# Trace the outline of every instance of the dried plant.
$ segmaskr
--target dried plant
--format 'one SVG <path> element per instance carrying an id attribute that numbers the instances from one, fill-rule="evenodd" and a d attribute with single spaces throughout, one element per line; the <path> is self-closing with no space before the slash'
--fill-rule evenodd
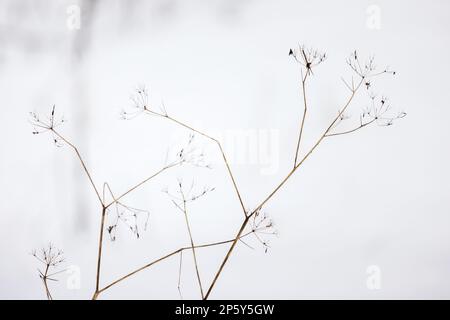
<path id="1" fill-rule="evenodd" d="M 355 50 L 346 61 L 353 75 L 347 79 L 342 78 L 344 86 L 349 92 L 348 98 L 310 148 L 302 149 L 302 141 L 308 109 L 307 89 L 316 73 L 316 68 L 325 61 L 326 55 L 303 46 L 290 50 L 289 54 L 300 67 L 302 102 L 302 109 L 293 157 L 293 165 L 287 172 L 284 178 L 251 210 L 246 209 L 243 198 L 220 141 L 213 137 L 169 115 L 163 103 L 156 108 L 150 104 L 148 91 L 143 87 L 138 88 L 132 98 L 132 107 L 122 112 L 121 117 L 127 120 L 132 119 L 140 115 L 150 115 L 160 118 L 187 129 L 190 133 L 186 145 L 174 153 L 168 152 L 164 166 L 117 196 L 113 193 L 108 183 L 103 184 L 102 195 L 99 191 L 77 147 L 57 130 L 64 121 L 63 117 L 56 120 L 54 105 L 50 117 L 42 119 L 32 112 L 31 121 L 35 129 L 34 134 L 49 132 L 57 146 L 67 145 L 74 151 L 98 199 L 100 206 L 99 212 L 101 217 L 97 255 L 95 289 L 92 298 L 97 299 L 100 294 L 137 273 L 173 256 L 179 255 L 178 290 L 182 298 L 181 281 L 184 251 L 190 251 L 194 259 L 194 265 L 201 298 L 208 299 L 237 244 L 241 243 L 253 249 L 246 239 L 250 237 L 260 244 L 266 253 L 269 247 L 267 238 L 277 234 L 272 221 L 262 209 L 272 199 L 322 142 L 329 138 L 350 134 L 370 125 L 390 126 L 397 120 L 406 116 L 406 112 L 394 113 L 388 99 L 383 96 L 379 96 L 373 92 L 375 79 L 382 75 L 396 75 L 388 68 L 377 70 L 373 56 L 363 61 Z M 221 155 L 235 194 L 242 210 L 242 220 L 234 237 L 230 239 L 202 244 L 197 244 L 194 240 L 193 230 L 191 225 L 189 204 L 209 194 L 214 188 L 197 189 L 193 183 L 186 184 L 179 180 L 175 191 L 164 190 L 173 205 L 183 216 L 189 241 L 187 246 L 179 248 L 132 271 L 105 285 L 101 286 L 102 252 L 105 229 L 114 241 L 118 227 L 123 226 L 139 239 L 141 231 L 146 229 L 150 212 L 132 207 L 123 203 L 125 197 L 157 176 L 172 168 L 187 164 L 199 167 L 210 168 L 206 160 L 203 152 L 199 152 L 194 143 L 196 136 L 203 137 L 216 145 Z M 211 282 L 207 287 L 202 279 L 197 254 L 198 249 L 226 245 L 230 245 Z M 46 269 L 40 275 L 44 282 L 47 297 L 51 299 L 47 281 L 55 274 L 49 271 L 59 263 L 59 253 L 56 257 L 52 248 L 33 255 L 46 265 Z M 369 98 L 355 123 L 350 124 L 352 120 L 348 114 L 348 110 L 355 97 L 362 89 Z M 110 200 L 106 200 L 108 192 Z"/>
<path id="2" fill-rule="evenodd" d="M 202 191 L 195 192 L 194 187 L 194 180 L 190 185 L 190 187 L 186 190 L 184 185 L 181 179 L 179 179 L 177 184 L 178 188 L 177 193 L 175 194 L 170 193 L 168 189 L 164 191 L 169 197 L 171 201 L 178 210 L 183 213 L 189 238 L 193 256 L 197 279 L 202 299 L 204 298 L 204 293 L 199 269 L 194 241 L 190 223 L 188 215 L 188 203 L 195 201 L 206 195 L 210 192 L 214 191 L 214 188 L 204 187 Z M 181 277 L 182 257 L 182 252 L 180 252 L 180 271 L 179 273 Z M 178 284 L 178 288 L 181 297 L 180 281 Z"/>
<path id="3" fill-rule="evenodd" d="M 48 244 L 48 246 L 43 248 L 39 251 L 35 250 L 32 252 L 32 256 L 36 259 L 43 265 L 44 269 L 38 269 L 40 279 L 42 280 L 48 301 L 53 299 L 49 287 L 49 281 L 59 281 L 54 277 L 66 270 L 59 270 L 60 265 L 64 262 L 64 258 L 63 251 L 56 248 L 51 244 Z"/>

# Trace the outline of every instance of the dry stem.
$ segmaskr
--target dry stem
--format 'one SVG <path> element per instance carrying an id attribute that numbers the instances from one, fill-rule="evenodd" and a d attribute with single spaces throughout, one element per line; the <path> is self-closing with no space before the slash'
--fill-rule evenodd
<path id="1" fill-rule="evenodd" d="M 190 246 L 180 248 L 153 261 L 121 277 L 102 288 L 100 282 L 103 239 L 107 209 L 114 204 L 120 204 L 120 200 L 163 172 L 184 162 L 185 160 L 176 161 L 171 164 L 167 165 L 121 194 L 116 198 L 107 183 L 104 183 L 103 200 L 77 147 L 56 131 L 55 127 L 54 106 L 49 123 L 42 121 L 34 114 L 35 126 L 41 129 L 48 130 L 72 148 L 80 162 L 101 205 L 101 219 L 99 235 L 95 291 L 92 298 L 96 300 L 101 293 L 135 274 L 171 257 L 179 253 L 180 259 L 178 282 L 178 289 L 181 297 L 180 283 L 181 279 L 182 256 L 183 250 L 192 250 L 197 279 L 202 299 L 208 299 L 232 253 L 237 243 L 247 236 L 254 233 L 261 242 L 254 228 L 250 232 L 245 232 L 251 217 L 256 218 L 261 210 L 286 183 L 326 137 L 342 135 L 351 133 L 380 120 L 387 120 L 387 125 L 391 125 L 393 120 L 403 117 L 405 113 L 393 118 L 382 117 L 389 108 L 382 97 L 380 108 L 374 106 L 375 96 L 371 97 L 374 111 L 365 112 L 361 117 L 359 126 L 349 130 L 337 132 L 332 132 L 344 117 L 345 112 L 353 100 L 358 90 L 364 84 L 368 90 L 371 84 L 369 78 L 385 73 L 396 74 L 386 69 L 378 73 L 372 73 L 374 67 L 372 58 L 365 66 L 362 66 L 355 51 L 347 62 L 354 72 L 359 76 L 360 80 L 356 86 L 352 77 L 351 85 L 344 80 L 344 84 L 352 93 L 331 123 L 319 137 L 306 154 L 299 160 L 301 141 L 304 134 L 304 129 L 308 107 L 306 95 L 306 82 L 309 76 L 313 75 L 312 68 L 320 63 L 325 59 L 325 55 L 321 55 L 316 51 L 305 51 L 304 47 L 300 47 L 300 51 L 296 54 L 291 50 L 289 54 L 294 56 L 295 60 L 303 66 L 305 71 L 302 75 L 301 85 L 303 98 L 303 114 L 301 118 L 294 159 L 294 164 L 291 170 L 261 202 L 252 212 L 247 212 L 240 192 L 221 143 L 217 139 L 178 120 L 169 116 L 165 110 L 161 113 L 150 110 L 147 106 L 147 96 L 145 91 L 136 101 L 143 104 L 142 110 L 149 114 L 167 119 L 212 141 L 218 146 L 244 215 L 243 220 L 236 235 L 233 239 L 199 245 L 195 245 L 187 212 L 187 202 L 180 183 L 180 192 L 182 196 L 182 205 L 175 204 L 183 212 L 190 241 Z M 196 249 L 217 246 L 230 243 L 231 245 L 224 257 L 205 295 L 200 275 L 196 253 Z M 48 271 L 51 265 L 47 264 L 45 272 L 41 274 L 48 299 L 52 300 L 47 281 L 49 277 Z M 108 188 L 113 200 L 106 204 L 104 191 Z M 367 114 L 370 120 L 363 122 L 363 117 Z"/>
<path id="2" fill-rule="evenodd" d="M 197 260 L 195 246 L 189 221 L 188 217 L 186 201 L 184 193 L 180 183 L 180 192 L 182 195 L 183 208 L 183 212 L 185 219 L 186 225 L 188 232 L 190 240 L 192 251 L 194 262 L 197 278 L 201 295 L 202 300 L 204 296 L 202 284 Z"/>

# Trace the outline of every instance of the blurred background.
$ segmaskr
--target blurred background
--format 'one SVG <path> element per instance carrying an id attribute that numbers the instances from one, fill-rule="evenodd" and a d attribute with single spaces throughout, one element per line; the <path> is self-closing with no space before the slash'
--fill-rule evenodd
<path id="1" fill-rule="evenodd" d="M 210 298 L 259 299 L 348 298 L 376 299 L 409 298 L 450 298 L 450 191 L 448 104 L 450 5 L 449 1 L 362 1 L 176 0 L 106 0 L 64 1 L 0 0 L 0 101 L 2 122 L 0 144 L 0 299 L 42 299 L 46 297 L 36 269 L 41 266 L 29 253 L 51 242 L 65 251 L 67 271 L 58 275 L 59 282 L 50 283 L 54 298 L 77 299 L 91 298 L 95 284 L 95 269 L 100 210 L 97 199 L 72 150 L 68 146 L 56 147 L 50 134 L 33 135 L 29 119 L 30 110 L 45 117 L 56 104 L 56 113 L 68 120 L 59 130 L 79 148 L 99 189 L 106 180 L 117 194 L 163 167 L 167 150 L 189 136 L 188 131 L 162 119 L 145 115 L 129 120 L 120 120 L 121 109 L 132 107 L 130 96 L 138 85 L 148 87 L 150 105 L 158 107 L 163 103 L 170 115 L 222 140 L 247 208 L 254 208 L 284 177 L 292 166 L 302 107 L 299 67 L 287 53 L 301 43 L 327 53 L 328 59 L 316 69 L 308 85 L 309 111 L 302 148 L 312 145 L 350 94 L 340 79 L 351 75 L 345 59 L 356 49 L 363 58 L 374 54 L 380 70 L 389 64 L 397 76 L 380 78 L 372 84 L 375 93 L 388 96 L 394 108 L 409 115 L 391 127 L 370 126 L 352 134 L 326 140 L 312 155 L 264 209 L 275 221 L 279 235 L 271 238 L 268 252 L 254 239 L 247 241 L 253 250 L 239 242 Z M 189 207 L 194 239 L 198 244 L 229 239 L 237 232 L 243 215 L 217 148 L 201 137 L 195 140 L 212 162 L 212 170 L 187 166 L 168 171 L 123 200 L 126 204 L 151 211 L 148 227 L 138 240 L 124 228 L 118 230 L 116 242 L 105 238 L 102 284 L 107 284 L 122 275 L 190 242 L 182 216 L 161 190 L 175 188 L 178 179 L 217 189 Z M 105 292 L 101 298 L 132 299 L 179 299 L 177 287 L 179 260 L 178 255 L 140 273 Z M 228 246 L 198 250 L 200 270 L 207 288 Z M 199 299 L 192 258 L 187 251 L 183 261 L 181 284 L 183 298 Z M 349 109 L 350 122 L 358 124 L 360 110 L 369 102 L 363 93 Z"/>

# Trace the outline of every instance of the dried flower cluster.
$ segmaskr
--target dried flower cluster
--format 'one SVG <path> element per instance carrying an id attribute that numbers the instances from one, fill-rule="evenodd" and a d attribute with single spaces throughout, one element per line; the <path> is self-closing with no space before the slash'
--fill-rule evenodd
<path id="1" fill-rule="evenodd" d="M 57 281 L 56 276 L 66 270 L 59 270 L 59 266 L 65 261 L 63 251 L 56 248 L 51 244 L 48 244 L 48 246 L 43 248 L 39 251 L 35 250 L 32 252 L 32 256 L 36 259 L 42 264 L 44 269 L 38 269 L 40 279 L 42 280 L 48 300 L 52 300 L 53 298 L 50 292 L 48 281 Z"/>
<path id="2" fill-rule="evenodd" d="M 305 71 L 305 75 L 310 76 L 308 75 L 313 75 L 312 69 L 324 62 L 326 58 L 326 54 L 311 48 L 307 48 L 303 45 L 295 49 L 290 49 L 289 54 L 294 57 L 295 61 L 304 67 Z"/>
<path id="3" fill-rule="evenodd" d="M 64 117 L 57 118 L 55 114 L 55 105 L 53 105 L 52 110 L 50 116 L 43 119 L 39 115 L 34 112 L 30 112 L 30 122 L 34 129 L 32 133 L 36 135 L 47 132 L 53 132 L 53 140 L 56 146 L 61 146 L 61 140 L 59 136 L 54 133 L 54 129 L 55 129 L 62 125 L 65 121 Z"/>

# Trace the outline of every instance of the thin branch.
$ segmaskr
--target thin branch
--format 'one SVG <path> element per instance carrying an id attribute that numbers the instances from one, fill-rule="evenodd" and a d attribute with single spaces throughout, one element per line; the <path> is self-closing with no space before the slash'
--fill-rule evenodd
<path id="1" fill-rule="evenodd" d="M 250 215 L 252 215 L 259 211 L 278 191 L 303 163 L 312 153 L 322 141 L 339 118 L 340 119 L 342 115 L 348 107 L 352 101 L 356 93 L 363 83 L 362 79 L 357 86 L 348 99 L 344 106 L 328 127 L 308 152 L 288 174 L 279 184 L 256 208 Z"/>
<path id="2" fill-rule="evenodd" d="M 48 281 L 58 281 L 52 277 L 66 270 L 63 270 L 51 272 L 51 270 L 57 268 L 60 264 L 64 262 L 64 258 L 62 250 L 57 249 L 52 246 L 52 244 L 49 244 L 48 247 L 43 248 L 37 253 L 35 249 L 32 253 L 32 256 L 45 266 L 45 271 L 43 272 L 38 268 L 39 276 L 43 283 L 47 299 L 49 300 L 53 300 L 53 298 L 49 288 Z"/>
<path id="3" fill-rule="evenodd" d="M 378 119 L 374 118 L 368 122 L 361 124 L 357 127 L 346 131 L 339 132 L 326 134 L 325 137 L 329 137 L 341 135 L 348 134 L 356 131 L 363 128 L 364 127 L 371 124 L 372 123 Z"/>
<path id="4" fill-rule="evenodd" d="M 73 149 L 77 156 L 84 170 L 84 171 L 88 178 L 96 194 L 99 201 L 102 206 L 102 208 L 104 204 L 100 196 L 100 194 L 98 190 L 86 165 L 77 147 L 74 145 L 63 136 L 60 134 L 52 127 L 50 130 L 58 137 L 62 140 Z"/>
<path id="5" fill-rule="evenodd" d="M 103 238 L 104 230 L 104 226 L 106 214 L 106 207 L 103 207 L 102 210 L 100 228 L 99 234 L 98 251 L 97 260 L 96 279 L 96 283 L 95 292 L 93 297 L 94 301 L 98 295 L 99 291 L 100 282 L 101 262 L 102 256 Z"/>
<path id="6" fill-rule="evenodd" d="M 241 226 L 235 238 L 232 242 L 231 246 L 224 258 L 208 290 L 204 298 L 204 300 L 208 299 L 209 296 L 217 281 L 217 280 L 221 273 L 228 260 L 236 245 L 238 241 L 245 229 L 250 218 L 250 216 L 247 216 Z"/>
<path id="7" fill-rule="evenodd" d="M 183 257 L 183 253 L 181 250 L 180 255 L 179 271 L 178 278 L 178 284 L 177 286 L 180 297 L 180 299 L 184 299 L 183 298 L 181 290 L 181 281 L 182 265 Z"/>
<path id="8" fill-rule="evenodd" d="M 161 117 L 169 120 L 204 137 L 214 142 L 218 147 L 223 159 L 227 169 L 229 177 L 230 177 L 235 191 L 240 203 L 244 216 L 247 216 L 247 212 L 240 192 L 228 161 L 222 146 L 220 142 L 215 138 L 184 123 L 174 118 L 173 118 L 166 114 L 162 114 L 151 110 L 146 107 L 143 109 L 149 114 Z"/>
<path id="9" fill-rule="evenodd" d="M 307 72 L 303 78 L 303 74 L 302 76 L 302 91 L 303 95 L 304 109 L 303 116 L 301 121 L 298 139 L 296 149 L 294 163 L 294 167 L 296 166 L 299 153 L 300 145 L 303 132 L 304 125 L 307 111 L 306 89 L 305 87 L 308 74 Z"/>
<path id="10" fill-rule="evenodd" d="M 99 291 L 96 297 L 101 293 L 105 291 L 113 286 L 134 275 L 152 266 L 173 256 L 183 251 L 187 250 L 191 250 L 193 248 L 190 246 L 188 247 L 183 247 L 176 250 L 157 259 L 131 272 L 123 276 L 112 282 L 108 285 L 101 289 Z M 235 240 L 233 237 L 233 239 L 222 241 L 204 244 L 194 246 L 195 249 L 201 248 L 205 248 L 210 247 L 222 245 L 234 242 Z M 244 238 L 253 233 L 249 232 L 240 236 L 240 238 Z"/>
<path id="11" fill-rule="evenodd" d="M 354 89 L 355 88 L 351 88 L 349 84 L 347 83 L 343 77 L 341 77 L 341 79 L 345 85 L 350 91 L 351 93 Z"/>
<path id="12" fill-rule="evenodd" d="M 138 183 L 117 197 L 113 199 L 113 201 L 104 206 L 107 208 L 116 203 L 120 200 L 127 195 L 140 187 L 146 183 L 159 175 L 165 171 L 178 165 L 182 164 L 182 162 L 178 161 L 180 162 L 175 162 L 162 168 L 155 173 Z"/>
<path id="13" fill-rule="evenodd" d="M 103 186 L 108 188 L 114 200 L 107 205 L 104 204 L 105 192 L 103 192 L 103 200 L 82 157 L 77 147 L 62 135 L 55 130 L 54 123 L 54 107 L 53 107 L 50 119 L 50 124 L 46 125 L 44 122 L 44 128 L 49 130 L 73 149 L 77 156 L 90 182 L 102 207 L 101 223 L 100 224 L 98 248 L 96 276 L 96 284 L 93 299 L 96 299 L 99 293 L 100 283 L 101 267 L 102 253 L 104 229 L 106 212 L 107 208 L 121 199 L 153 178 L 168 169 L 180 164 L 180 162 L 176 162 L 163 168 L 154 174 L 134 186 L 116 198 L 113 194 L 108 184 L 107 183 Z M 45 283 L 46 288 L 48 287 L 46 281 Z M 48 296 L 52 296 L 49 293 L 48 291 Z M 43 279 L 47 279 L 45 276 Z"/>
<path id="14" fill-rule="evenodd" d="M 190 240 L 193 256 L 196 273 L 199 286 L 202 299 L 203 299 L 204 295 L 199 270 L 198 263 L 196 255 L 195 245 L 193 239 L 192 233 L 188 217 L 186 202 L 186 200 L 180 183 L 180 191 L 182 195 L 183 199 L 183 209 L 186 225 L 188 232 Z"/>
<path id="15" fill-rule="evenodd" d="M 53 298 L 49 289 L 47 279 L 48 281 L 48 275 L 49 265 L 47 265 L 45 271 L 45 272 L 41 277 L 44 284 L 45 289 L 47 298 L 49 300 L 53 300 Z"/>
<path id="16" fill-rule="evenodd" d="M 317 141 L 310 150 L 303 158 L 288 174 L 270 194 L 257 206 L 255 210 L 250 213 L 243 222 L 236 236 L 224 258 L 218 270 L 215 275 L 213 280 L 206 294 L 204 299 L 207 300 L 218 279 L 222 271 L 235 247 L 241 235 L 244 231 L 246 227 L 250 217 L 257 213 L 281 188 L 289 179 L 295 172 L 312 153 L 325 137 L 325 136 L 333 126 L 337 120 L 341 117 L 350 104 L 359 88 L 363 82 L 362 78 L 357 87 L 352 92 L 345 105 L 334 119 L 329 126 Z"/>

